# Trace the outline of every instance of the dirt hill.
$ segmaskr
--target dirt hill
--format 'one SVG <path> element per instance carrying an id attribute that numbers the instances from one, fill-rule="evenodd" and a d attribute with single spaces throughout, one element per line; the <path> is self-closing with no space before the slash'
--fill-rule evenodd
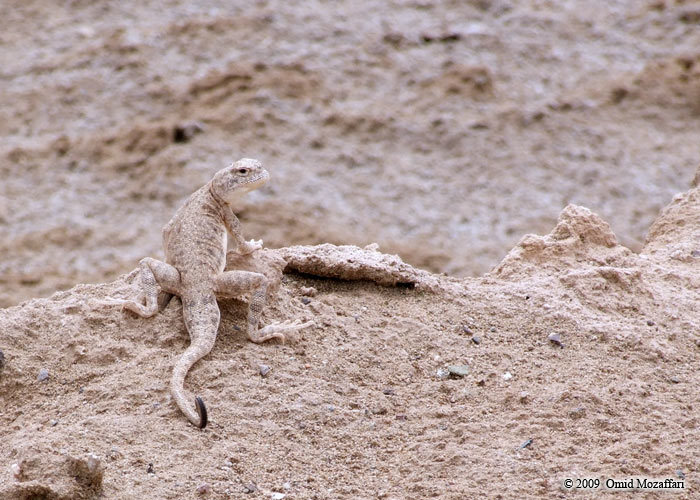
<path id="1" fill-rule="evenodd" d="M 222 322 L 214 351 L 194 367 L 186 386 L 208 402 L 211 424 L 203 432 L 190 425 L 169 398 L 168 383 L 171 368 L 188 343 L 177 298 L 157 317 L 146 319 L 95 305 L 102 297 L 136 295 L 135 271 L 104 285 L 84 285 L 0 311 L 4 367 L 0 373 L 0 463 L 0 496 L 11 498 L 94 498 L 100 490 L 106 498 L 428 498 L 507 498 L 568 497 L 562 485 L 566 478 L 626 479 L 633 476 L 684 479 L 687 489 L 676 498 L 691 498 L 697 485 L 700 427 L 698 419 L 700 342 L 699 330 L 700 188 L 676 196 L 653 223 L 646 243 L 639 255 L 619 244 L 609 225 L 589 209 L 573 205 L 564 208 L 554 229 L 546 236 L 526 235 L 492 272 L 481 278 L 452 279 L 420 271 L 376 249 L 326 245 L 262 251 L 255 259 L 283 259 L 287 263 L 274 304 L 265 312 L 264 322 L 298 318 L 316 323 L 288 345 L 247 343 L 243 331 L 245 308 L 239 300 L 221 301 Z M 665 498 L 667 493 L 635 493 L 635 498 Z"/>

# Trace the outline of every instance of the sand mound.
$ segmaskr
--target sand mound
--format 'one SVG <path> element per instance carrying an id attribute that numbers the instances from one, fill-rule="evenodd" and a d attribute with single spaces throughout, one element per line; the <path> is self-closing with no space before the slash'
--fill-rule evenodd
<path id="1" fill-rule="evenodd" d="M 670 205 L 665 207 L 648 232 L 647 240 L 642 253 L 662 257 L 670 258 L 687 263 L 697 263 L 696 258 L 700 257 L 700 212 L 697 208 L 700 204 L 700 189 L 697 187 L 690 191 L 676 196 Z"/>
<path id="2" fill-rule="evenodd" d="M 93 455 L 89 455 L 85 458 L 78 458 L 68 455 L 63 451 L 48 448 L 44 449 L 38 449 L 34 445 L 17 452 L 17 461 L 10 466 L 14 481 L 9 487 L 3 489 L 0 485 L 0 493 L 3 497 L 21 500 L 34 500 L 38 499 L 55 500 L 74 500 L 98 498 L 102 490 L 102 484 L 103 472 L 100 460 Z"/>
<path id="3" fill-rule="evenodd" d="M 609 259 L 619 252 L 630 254 L 630 251 L 620 246 L 609 225 L 598 216 L 585 207 L 569 205 L 560 214 L 557 225 L 549 235 L 542 237 L 531 235 L 524 236 L 518 244 L 493 271 L 494 275 L 500 277 L 511 277 L 540 273 L 544 271 L 555 272 L 563 267 L 573 267 L 580 262 L 584 262 L 588 259 Z"/>
<path id="4" fill-rule="evenodd" d="M 169 398 L 168 383 L 171 367 L 188 342 L 177 298 L 152 320 L 94 306 L 104 296 L 134 296 L 135 271 L 109 284 L 85 285 L 0 311 L 0 346 L 5 358 L 0 371 L 0 473 L 0 496 L 12 498 L 96 498 L 101 488 L 105 497 L 206 498 L 286 496 L 290 498 L 467 498 L 510 494 L 524 497 L 560 495 L 564 478 L 641 476 L 685 480 L 686 490 L 676 498 L 690 498 L 697 485 L 700 426 L 695 406 L 700 397 L 697 368 L 700 357 L 698 220 L 700 191 L 697 187 L 674 198 L 652 225 L 643 251 L 639 255 L 622 246 L 604 220 L 586 208 L 569 204 L 548 236 L 526 235 L 490 274 L 480 279 L 456 280 L 418 270 L 376 249 L 328 245 L 268 249 L 241 260 L 230 254 L 228 265 L 263 271 L 279 286 L 262 320 L 313 319 L 316 324 L 287 345 L 248 343 L 243 332 L 245 305 L 237 300 L 221 301 L 222 323 L 214 351 L 192 369 L 185 385 L 206 399 L 212 420 L 205 432 L 191 427 Z M 661 498 L 662 493 L 635 494 L 642 498 Z M 272 368 L 263 377 L 260 364 Z"/>
<path id="5" fill-rule="evenodd" d="M 277 253 L 285 260 L 287 270 L 294 271 L 315 276 L 333 278 L 344 280 L 364 280 L 387 286 L 399 286 L 416 287 L 420 289 L 434 290 L 439 287 L 439 280 L 429 272 L 420 270 L 403 262 L 399 256 L 380 253 L 377 244 L 369 245 L 362 249 L 354 246 L 338 246 L 330 244 L 324 244 L 315 246 L 298 246 L 279 249 Z"/>

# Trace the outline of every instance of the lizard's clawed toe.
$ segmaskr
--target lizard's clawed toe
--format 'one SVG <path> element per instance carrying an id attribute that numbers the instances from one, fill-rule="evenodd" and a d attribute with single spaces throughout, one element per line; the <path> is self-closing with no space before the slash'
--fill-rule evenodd
<path id="1" fill-rule="evenodd" d="M 256 335 L 249 337 L 254 342 L 261 343 L 274 338 L 280 339 L 282 343 L 286 343 L 286 337 L 283 332 L 294 332 L 307 327 L 313 325 L 313 321 L 302 323 L 298 320 L 286 320 L 284 321 L 266 326 L 258 331 Z"/>
<path id="2" fill-rule="evenodd" d="M 118 299 L 108 298 L 106 299 L 102 299 L 92 302 L 98 306 L 119 307 L 122 311 L 127 301 L 123 299 Z"/>

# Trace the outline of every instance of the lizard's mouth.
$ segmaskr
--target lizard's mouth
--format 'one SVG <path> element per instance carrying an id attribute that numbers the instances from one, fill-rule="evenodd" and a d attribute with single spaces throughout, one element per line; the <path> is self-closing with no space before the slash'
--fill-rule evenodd
<path id="1" fill-rule="evenodd" d="M 262 186 L 268 182 L 270 178 L 269 173 L 265 170 L 259 174 L 251 178 L 246 182 L 245 187 L 246 191 L 250 191 L 258 188 Z"/>

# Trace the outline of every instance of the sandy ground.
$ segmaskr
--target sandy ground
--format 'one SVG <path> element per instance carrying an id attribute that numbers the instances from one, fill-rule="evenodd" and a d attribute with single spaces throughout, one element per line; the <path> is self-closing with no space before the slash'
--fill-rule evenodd
<path id="1" fill-rule="evenodd" d="M 169 372 L 188 341 L 177 298 L 159 315 L 147 320 L 97 304 L 102 298 L 136 296 L 135 272 L 106 285 L 84 285 L 0 311 L 5 366 L 0 375 L 0 463 L 1 498 L 282 498 L 599 498 L 602 490 L 566 492 L 565 479 L 627 480 L 631 477 L 683 480 L 683 492 L 623 492 L 623 498 L 695 498 L 700 450 L 698 363 L 700 359 L 699 287 L 700 187 L 675 198 L 651 228 L 647 244 L 640 255 L 619 244 L 607 223 L 586 208 L 569 205 L 548 236 L 527 235 L 486 277 L 459 280 L 421 272 L 371 248 L 346 254 L 329 246 L 266 250 L 263 255 L 281 255 L 290 263 L 263 321 L 313 320 L 316 324 L 285 345 L 248 343 L 243 333 L 245 306 L 237 300 L 221 301 L 222 321 L 215 349 L 191 371 L 186 386 L 206 400 L 212 421 L 203 432 L 190 425 L 171 400 L 168 389 Z M 393 276 L 401 286 L 379 286 L 372 281 L 391 282 Z"/>
<path id="2" fill-rule="evenodd" d="M 501 0 L 368 2 L 151 2 L 9 0 L 0 21 L 0 308 L 0 433 L 0 498 L 272 498 L 276 492 L 290 498 L 586 498 L 586 492 L 562 490 L 564 478 L 683 478 L 689 489 L 672 498 L 693 498 L 698 472 L 698 261 L 700 249 L 698 189 L 688 191 L 700 160 L 700 1 L 664 0 L 603 2 Z M 100 297 L 135 294 L 133 268 L 143 256 L 162 257 L 160 229 L 188 195 L 235 158 L 259 157 L 272 173 L 272 182 L 238 207 L 246 236 L 258 238 L 291 262 L 302 245 L 379 243 L 380 249 L 434 275 L 412 270 L 422 283 L 386 287 L 391 265 L 365 270 L 362 282 L 304 267 L 304 255 L 322 254 L 325 247 L 307 247 L 285 275 L 264 320 L 313 319 L 317 324 L 288 344 L 252 345 L 241 334 L 244 306 L 234 300 L 221 302 L 223 320 L 215 350 L 191 372 L 186 384 L 209 404 L 213 423 L 203 433 L 190 426 L 169 399 L 167 385 L 172 365 L 187 343 L 178 299 L 151 321 L 93 306 Z M 467 365 L 464 378 L 441 377 L 449 365 Z M 670 493 L 627 493 L 615 497 L 668 498 Z M 559 333 L 563 349 L 547 339 Z M 259 364 L 273 368 L 262 378 Z"/>
<path id="3" fill-rule="evenodd" d="M 456 276 L 477 276 L 491 269 L 525 232 L 546 233 L 568 202 L 588 206 L 610 222 L 623 244 L 639 252 L 650 222 L 672 195 L 685 189 L 698 163 L 697 137 L 700 130 L 700 3 L 668 0 L 614 2 L 542 1 L 509 2 L 505 0 L 369 2 L 262 2 L 232 5 L 229 1 L 54 2 L 10 1 L 0 23 L 0 307 L 85 282 L 104 282 L 130 270 L 142 255 L 160 255 L 160 229 L 184 199 L 230 161 L 245 156 L 262 159 L 274 176 L 270 189 L 254 195 L 241 213 L 249 232 L 273 247 L 327 242 L 364 245 L 375 242 L 416 266 Z M 175 133 L 195 123 L 204 128 L 199 134 Z"/>

